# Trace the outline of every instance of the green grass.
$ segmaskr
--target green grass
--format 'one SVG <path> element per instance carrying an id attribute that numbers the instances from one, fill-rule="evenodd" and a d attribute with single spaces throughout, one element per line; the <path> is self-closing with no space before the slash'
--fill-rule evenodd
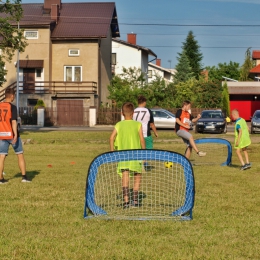
<path id="1" fill-rule="evenodd" d="M 6 177 L 10 183 L 1 186 L 0 247 L 0 259 L 39 259 L 43 260 L 56 259 L 259 259 L 260 216 L 260 175 L 259 148 L 260 136 L 255 135 L 249 153 L 253 165 L 252 169 L 240 172 L 238 160 L 234 152 L 233 157 L 234 167 L 222 167 L 217 165 L 207 166 L 203 165 L 194 167 L 196 187 L 196 195 L 192 221 L 186 222 L 158 221 L 147 221 L 141 222 L 135 221 L 103 220 L 95 219 L 87 220 L 83 219 L 86 178 L 88 167 L 93 158 L 99 154 L 109 150 L 109 132 L 60 132 L 22 132 L 22 140 L 31 139 L 30 143 L 24 145 L 28 176 L 33 179 L 31 183 L 22 183 L 17 163 L 17 159 L 11 148 L 5 164 Z M 171 132 L 159 132 L 160 137 L 155 141 L 155 148 L 172 150 L 183 153 L 186 146 Z M 233 140 L 232 134 L 215 136 Z"/>

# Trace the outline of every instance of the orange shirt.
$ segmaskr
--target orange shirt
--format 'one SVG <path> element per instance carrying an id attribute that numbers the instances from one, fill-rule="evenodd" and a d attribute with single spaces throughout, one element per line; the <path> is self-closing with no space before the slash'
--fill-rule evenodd
<path id="1" fill-rule="evenodd" d="M 192 117 L 188 111 L 185 111 L 181 109 L 179 109 L 176 114 L 176 118 L 180 118 L 178 119 L 184 124 L 186 124 L 190 126 L 192 118 Z M 176 126 L 175 128 L 177 133 L 178 130 L 182 130 L 189 131 L 189 129 L 185 128 L 177 123 L 176 122 Z"/>
<path id="2" fill-rule="evenodd" d="M 6 102 L 1 102 L 0 105 L 0 139 L 13 139 L 13 133 L 11 121 L 12 115 L 11 108 L 11 104 Z"/>

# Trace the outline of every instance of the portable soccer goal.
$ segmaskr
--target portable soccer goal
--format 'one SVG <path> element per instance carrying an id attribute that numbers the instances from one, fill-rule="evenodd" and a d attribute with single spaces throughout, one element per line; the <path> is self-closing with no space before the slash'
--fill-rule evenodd
<path id="1" fill-rule="evenodd" d="M 195 142 L 199 150 L 207 153 L 208 154 L 204 157 L 199 157 L 196 153 L 192 153 L 190 160 L 191 161 L 193 165 L 201 165 L 206 164 L 211 165 L 218 164 L 216 165 L 226 166 L 231 164 L 232 154 L 232 147 L 230 143 L 230 142 L 225 139 L 217 138 L 202 138 L 200 139 L 196 139 Z"/>
<path id="2" fill-rule="evenodd" d="M 105 153 L 98 156 L 91 162 L 88 172 L 86 188 L 84 214 L 84 218 L 96 217 L 110 219 L 143 220 L 161 219 L 186 220 L 191 220 L 195 194 L 195 185 L 192 165 L 183 155 L 174 152 L 159 150 L 125 150 Z M 119 171 L 122 167 L 130 173 L 128 189 L 129 197 L 129 207 L 124 208 L 124 198 L 122 186 L 122 178 Z M 138 205 L 131 205 L 134 194 L 133 190 L 136 172 L 131 170 L 133 163 L 139 167 L 141 175 L 141 184 L 137 194 Z"/>

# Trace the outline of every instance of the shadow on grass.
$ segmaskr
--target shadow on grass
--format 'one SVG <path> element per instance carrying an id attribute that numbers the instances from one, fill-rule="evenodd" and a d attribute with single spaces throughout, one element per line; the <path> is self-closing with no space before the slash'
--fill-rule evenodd
<path id="1" fill-rule="evenodd" d="M 40 175 L 40 171 L 36 171 L 38 170 L 34 171 L 26 171 L 26 176 L 27 176 L 29 180 L 33 180 L 39 173 Z M 21 173 L 17 173 L 13 178 L 21 178 L 22 177 Z"/>
<path id="2" fill-rule="evenodd" d="M 233 168 L 241 168 L 241 165 L 234 164 L 230 164 L 229 166 L 228 164 L 228 167 Z"/>

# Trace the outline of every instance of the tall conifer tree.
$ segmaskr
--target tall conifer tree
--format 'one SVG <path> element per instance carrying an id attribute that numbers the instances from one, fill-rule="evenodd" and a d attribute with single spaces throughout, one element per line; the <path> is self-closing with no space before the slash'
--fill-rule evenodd
<path id="1" fill-rule="evenodd" d="M 197 41 L 196 41 L 192 31 L 191 30 L 188 34 L 186 39 L 184 43 L 183 44 L 183 50 L 185 50 L 187 56 L 191 67 L 195 77 L 197 78 L 198 80 L 202 70 L 202 63 L 203 56 L 201 52 L 200 51 L 200 47 Z"/>
<path id="2" fill-rule="evenodd" d="M 193 77 L 194 75 L 192 71 L 192 69 L 189 63 L 189 60 L 186 54 L 185 50 L 183 50 L 182 53 L 178 53 L 179 57 L 177 57 L 178 63 L 175 68 L 177 71 L 175 75 L 174 76 L 174 83 L 185 82 L 189 79 Z"/>

